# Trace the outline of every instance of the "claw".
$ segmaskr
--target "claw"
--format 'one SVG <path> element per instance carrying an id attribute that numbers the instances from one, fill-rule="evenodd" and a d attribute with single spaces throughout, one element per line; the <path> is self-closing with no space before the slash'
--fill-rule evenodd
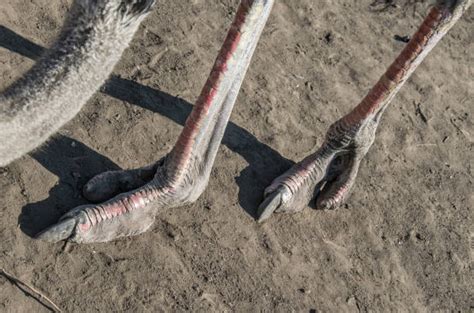
<path id="1" fill-rule="evenodd" d="M 345 165 L 343 170 L 338 173 L 335 179 L 327 183 L 322 191 L 317 198 L 316 207 L 320 209 L 329 209 L 327 210 L 335 209 L 343 204 L 349 196 L 356 179 L 361 160 L 355 156 L 347 157 L 344 163 Z"/>
<path id="2" fill-rule="evenodd" d="M 141 197 L 140 190 L 133 193 L 125 193 L 118 196 L 117 197 L 99 205 L 85 205 L 77 207 L 64 215 L 60 218 L 59 222 L 43 231 L 36 236 L 37 239 L 55 243 L 64 240 L 77 243 L 107 242 L 122 237 L 136 235 L 144 232 L 152 225 L 155 219 L 155 213 L 156 207 L 152 205 Z"/>
<path id="3" fill-rule="evenodd" d="M 139 179 L 133 175 L 134 171 L 131 171 L 112 171 L 101 173 L 90 180 L 83 188 L 83 194 L 86 199 L 94 203 L 100 203 L 112 198 L 117 195 L 137 188 L 147 182 Z"/>
<path id="4" fill-rule="evenodd" d="M 276 190 L 265 197 L 265 199 L 261 204 L 257 210 L 257 213 L 259 217 L 258 219 L 258 223 L 261 223 L 268 219 L 280 206 L 282 203 L 282 195 L 280 191 Z"/>
<path id="5" fill-rule="evenodd" d="M 130 170 L 108 171 L 95 176 L 87 182 L 83 189 L 83 194 L 86 199 L 94 203 L 104 202 L 105 201 L 112 198 L 121 193 L 130 191 L 138 188 L 144 185 L 153 179 L 159 165 L 162 164 L 161 159 L 160 162 L 137 169 Z"/>
<path id="6" fill-rule="evenodd" d="M 74 218 L 67 218 L 60 221 L 56 224 L 44 230 L 36 235 L 36 240 L 37 239 L 54 243 L 70 238 L 74 233 L 75 228 L 77 224 L 77 220 Z"/>

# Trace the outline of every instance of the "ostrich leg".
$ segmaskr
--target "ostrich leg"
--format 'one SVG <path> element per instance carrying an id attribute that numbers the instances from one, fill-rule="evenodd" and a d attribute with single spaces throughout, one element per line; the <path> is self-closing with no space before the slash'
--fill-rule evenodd
<path id="1" fill-rule="evenodd" d="M 4 166 L 39 146 L 80 111 L 82 107 L 107 78 L 131 40 L 140 23 L 153 5 L 154 0 L 74 0 L 60 36 L 51 49 L 21 78 L 0 94 L 0 166 Z"/>
<path id="2" fill-rule="evenodd" d="M 156 164 L 139 170 L 116 172 L 107 172 L 92 179 L 85 188 L 85 195 L 96 200 L 111 196 L 127 188 L 138 188 L 118 195 L 100 205 L 87 205 L 78 207 L 63 216 L 59 222 L 39 234 L 37 238 L 53 242 L 65 239 L 81 243 L 109 241 L 119 237 L 139 234 L 147 230 L 152 224 L 159 209 L 179 206 L 196 200 L 205 189 L 210 175 L 211 169 L 238 93 L 257 43 L 273 5 L 274 0 L 242 0 L 233 23 L 208 79 L 172 151 L 164 158 Z"/>
<path id="3" fill-rule="evenodd" d="M 368 151 L 374 140 L 376 131 L 382 114 L 395 95 L 421 62 L 468 8 L 473 0 L 446 0 L 437 2 L 409 43 L 359 105 L 354 108 L 351 112 L 336 122 L 329 128 L 324 143 L 315 153 L 302 160 L 281 176 L 275 179 L 265 191 L 265 198 L 259 209 L 259 222 L 265 221 L 273 212 L 296 212 L 302 210 L 313 198 L 317 197 L 316 205 L 320 208 L 331 209 L 336 208 L 347 198 L 356 178 L 361 161 Z"/>

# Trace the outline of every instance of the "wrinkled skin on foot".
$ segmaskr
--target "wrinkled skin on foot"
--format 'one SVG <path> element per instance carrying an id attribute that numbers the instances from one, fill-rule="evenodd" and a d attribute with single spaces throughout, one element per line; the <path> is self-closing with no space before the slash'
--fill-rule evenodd
<path id="1" fill-rule="evenodd" d="M 99 174 L 87 182 L 82 191 L 85 198 L 94 203 L 98 203 L 106 201 L 112 198 L 116 195 L 122 193 L 139 188 L 152 180 L 156 173 L 159 165 L 164 162 L 161 160 L 155 164 L 148 166 L 142 168 L 124 171 L 122 170 L 110 171 Z"/>
<path id="2" fill-rule="evenodd" d="M 38 234 L 37 239 L 53 242 L 64 240 L 78 243 L 107 242 L 117 238 L 137 235 L 147 231 L 154 221 L 157 213 L 166 208 L 177 207 L 194 202 L 204 190 L 207 183 L 207 177 L 193 171 L 179 179 L 174 179 L 168 176 L 166 157 L 156 164 L 139 169 L 122 171 L 111 171 L 100 174 L 90 180 L 84 187 L 84 195 L 89 201 L 94 202 L 108 200 L 103 203 L 79 206 L 62 216 L 57 223 Z M 190 175 L 197 178 L 193 179 Z"/>
<path id="3" fill-rule="evenodd" d="M 258 210 L 259 222 L 266 220 L 274 212 L 287 212 L 291 213 L 298 212 L 305 208 L 313 199 L 317 198 L 316 207 L 323 209 L 334 209 L 341 205 L 348 197 L 355 180 L 361 161 L 373 143 L 378 122 L 372 119 L 366 120 L 359 124 L 351 125 L 343 118 L 332 125 L 327 132 L 325 141 L 316 152 L 295 165 L 285 173 L 274 180 L 270 186 L 265 190 L 264 199 Z"/>

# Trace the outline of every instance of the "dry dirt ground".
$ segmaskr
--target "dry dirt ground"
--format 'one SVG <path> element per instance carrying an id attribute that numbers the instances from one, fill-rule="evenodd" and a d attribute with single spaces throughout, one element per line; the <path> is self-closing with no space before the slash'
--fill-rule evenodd
<path id="1" fill-rule="evenodd" d="M 379 311 L 473 311 L 473 239 L 474 57 L 474 7 L 468 12 L 424 62 L 395 99 L 385 115 L 375 143 L 362 166 L 353 194 L 346 207 L 329 213 L 309 208 L 297 215 L 276 215 L 264 225 L 257 225 L 253 217 L 265 187 L 292 163 L 313 151 L 322 140 L 328 126 L 359 101 L 405 44 L 393 37 L 413 34 L 430 5 L 409 0 L 382 10 L 370 6 L 372 1 L 277 0 L 238 100 L 206 192 L 194 205 L 161 212 L 152 230 L 140 236 L 102 244 L 78 245 L 50 244 L 36 241 L 30 237 L 73 207 L 86 203 L 79 190 L 91 176 L 109 169 L 142 167 L 164 156 L 173 145 L 209 71 L 237 7 L 238 0 L 162 1 L 146 19 L 106 86 L 92 98 L 78 116 L 42 148 L 0 170 L 0 268 L 46 293 L 64 312 L 149 311 L 274 311 L 278 312 Z M 0 15 L 0 88 L 6 87 L 27 69 L 56 36 L 71 2 L 43 0 L 2 0 Z M 40 312 L 49 310 L 34 298 L 0 274 L 0 312 Z"/>

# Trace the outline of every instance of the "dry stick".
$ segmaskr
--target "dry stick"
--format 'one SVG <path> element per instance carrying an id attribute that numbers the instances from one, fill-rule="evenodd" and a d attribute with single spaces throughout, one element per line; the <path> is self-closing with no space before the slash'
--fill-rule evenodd
<path id="1" fill-rule="evenodd" d="M 43 302 L 38 300 L 38 296 L 40 299 L 42 298 L 46 300 L 57 312 L 62 312 L 62 310 L 50 299 L 37 289 L 26 283 L 17 278 L 5 271 L 5 269 L 1 268 L 0 270 L 0 274 L 1 274 L 8 280 L 13 284 L 20 288 L 23 291 L 36 300 L 42 305 L 51 310 L 51 308 L 43 303 Z M 26 287 L 31 290 L 34 294 L 31 293 L 24 290 L 20 285 L 22 285 Z"/>

